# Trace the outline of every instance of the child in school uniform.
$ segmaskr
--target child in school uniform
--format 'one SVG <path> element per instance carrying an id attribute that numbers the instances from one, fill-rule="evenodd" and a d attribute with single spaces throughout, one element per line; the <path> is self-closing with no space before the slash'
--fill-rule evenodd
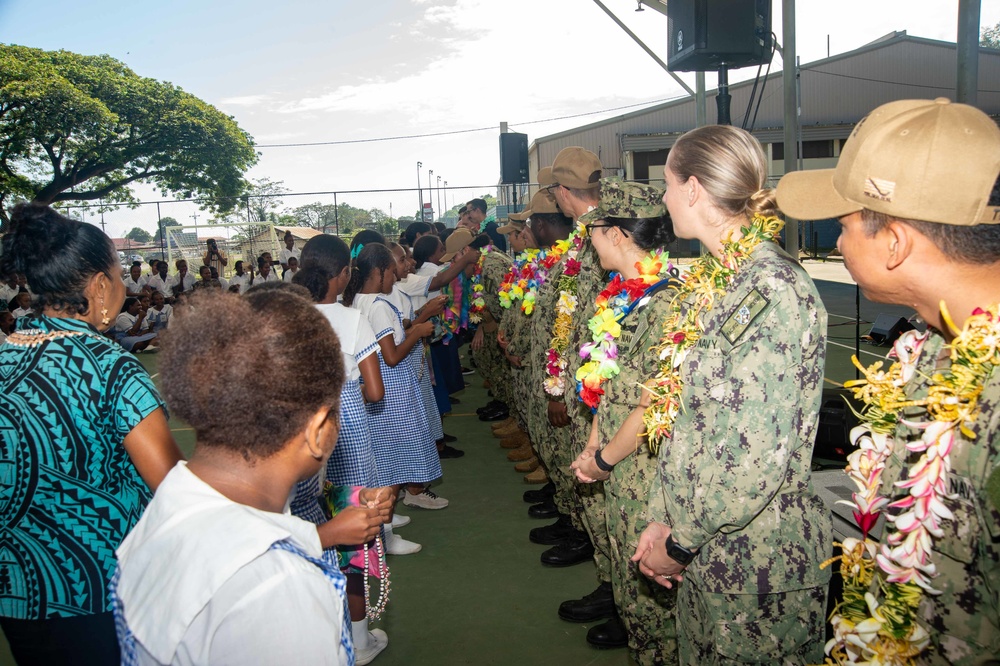
<path id="1" fill-rule="evenodd" d="M 381 402 L 365 405 L 373 437 L 378 485 L 406 487 L 405 504 L 440 510 L 448 505 L 448 501 L 427 489 L 427 484 L 441 476 L 440 461 L 425 410 L 411 408 L 421 400 L 417 363 L 423 352 L 420 339 L 430 334 L 433 328 L 429 322 L 418 320 L 404 328 L 403 313 L 389 298 L 396 280 L 395 261 L 387 247 L 379 243 L 367 243 L 357 255 L 354 267 L 343 297 L 344 304 L 359 309 L 368 319 L 379 345 L 379 360 L 386 395 Z M 421 547 L 392 533 L 389 528 L 386 541 L 387 552 L 394 555 L 415 552 Z M 434 314 L 432 307 L 424 312 L 428 317 Z"/>

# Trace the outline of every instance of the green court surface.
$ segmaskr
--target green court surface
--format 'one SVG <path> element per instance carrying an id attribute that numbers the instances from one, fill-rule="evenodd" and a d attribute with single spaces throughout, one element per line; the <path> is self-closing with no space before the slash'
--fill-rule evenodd
<path id="1" fill-rule="evenodd" d="M 556 613 L 559 603 L 591 592 L 597 584 L 592 563 L 562 569 L 542 567 L 538 556 L 547 548 L 528 542 L 528 530 L 549 522 L 529 519 L 521 494 L 529 487 L 512 467 L 487 425 L 476 418 L 473 411 L 488 400 L 480 375 L 472 374 L 453 414 L 445 419 L 445 431 L 460 438 L 453 446 L 465 450 L 465 458 L 444 461 L 444 478 L 433 490 L 452 503 L 441 512 L 400 507 L 413 521 L 397 533 L 424 546 L 419 554 L 389 557 L 392 585 L 387 615 L 377 625 L 389 634 L 389 648 L 372 663 L 384 666 L 459 665 L 548 666 L 555 664 L 624 666 L 629 663 L 625 650 L 598 651 L 585 644 L 587 626 L 561 622 Z M 855 377 L 850 358 L 854 351 L 855 289 L 841 264 L 808 263 L 830 315 L 827 379 L 830 387 Z M 880 312 L 911 316 L 912 310 L 875 305 L 861 298 L 861 319 L 871 323 Z M 171 421 L 176 440 L 187 455 L 193 449 L 193 433 L 183 423 Z M 866 364 L 885 354 L 886 348 L 862 346 L 862 359 Z M 158 355 L 139 355 L 154 377 L 158 374 Z M 0 666 L 13 663 L 4 641 L 0 648 Z M 866 334 L 871 324 L 862 324 L 861 333 Z"/>

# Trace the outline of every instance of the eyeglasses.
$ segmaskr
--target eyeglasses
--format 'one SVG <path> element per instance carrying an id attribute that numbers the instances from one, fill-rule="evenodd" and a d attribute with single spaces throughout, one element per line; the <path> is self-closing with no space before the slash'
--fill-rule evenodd
<path id="1" fill-rule="evenodd" d="M 552 190 L 559 187 L 561 185 L 557 182 L 553 183 L 545 186 L 539 189 L 546 190 Z"/>
<path id="2" fill-rule="evenodd" d="M 600 228 L 610 228 L 617 227 L 622 234 L 627 238 L 629 235 L 627 231 L 619 225 L 609 224 L 585 224 L 584 227 L 589 235 L 593 235 L 593 229 Z"/>

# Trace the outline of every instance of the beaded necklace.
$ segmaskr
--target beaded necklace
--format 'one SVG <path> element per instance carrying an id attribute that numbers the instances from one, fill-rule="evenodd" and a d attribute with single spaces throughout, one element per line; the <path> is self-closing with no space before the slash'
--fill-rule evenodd
<path id="1" fill-rule="evenodd" d="M 29 348 L 34 347 L 43 343 L 54 340 L 73 337 L 89 337 L 109 342 L 107 337 L 96 333 L 84 331 L 75 331 L 55 330 L 47 332 L 37 329 L 23 329 L 10 334 L 5 341 L 15 347 Z"/>
<path id="2" fill-rule="evenodd" d="M 936 573 L 932 559 L 934 540 L 943 536 L 942 524 L 955 518 L 943 501 L 947 497 L 951 450 L 960 435 L 971 441 L 977 437 L 971 426 L 980 413 L 978 399 L 1000 362 L 1000 305 L 975 310 L 960 332 L 942 300 L 941 319 L 956 336 L 947 349 L 951 365 L 931 375 L 926 399 L 907 399 L 903 388 L 916 375 L 921 350 L 930 335 L 908 330 L 896 342 L 888 357 L 894 361 L 884 372 L 881 360 L 864 369 L 855 356 L 853 361 L 865 378 L 844 383 L 863 404 L 860 427 L 852 431 L 852 443 L 858 448 L 849 455 L 846 472 L 859 490 L 853 494 L 854 516 L 862 532 L 862 539 L 848 538 L 841 545 L 843 554 L 826 562 L 825 567 L 840 558 L 844 582 L 843 597 L 831 617 L 835 637 L 827 644 L 827 652 L 835 664 L 883 663 L 909 665 L 928 647 L 930 637 L 917 621 L 917 611 L 924 594 L 940 594 L 931 586 Z M 891 503 L 881 492 L 881 475 L 896 446 L 894 436 L 900 422 L 923 432 L 920 438 L 905 442 L 906 451 L 922 454 L 908 470 L 907 478 L 893 485 L 907 491 L 907 496 Z M 867 536 L 886 506 L 900 510 L 897 515 L 887 515 L 886 536 L 881 546 Z M 904 419 L 904 409 L 921 408 L 920 420 Z M 869 590 L 878 573 L 880 599 Z"/>
<path id="3" fill-rule="evenodd" d="M 712 254 L 707 254 L 696 260 L 671 301 L 671 311 L 663 325 L 663 335 L 655 351 L 661 360 L 659 373 L 646 385 L 651 394 L 651 403 L 644 413 L 644 419 L 650 452 L 657 453 L 660 443 L 669 437 L 681 406 L 681 395 L 684 385 L 681 375 L 681 365 L 702 334 L 707 316 L 717 299 L 724 295 L 744 262 L 749 259 L 753 250 L 762 242 L 775 242 L 785 223 L 778 218 L 756 215 L 749 225 L 741 228 L 742 237 L 734 242 L 731 230 L 724 239 L 719 258 Z"/>
<path id="4" fill-rule="evenodd" d="M 596 410 L 604 391 L 600 386 L 619 374 L 617 339 L 621 336 L 621 322 L 652 286 L 659 283 L 660 278 L 675 271 L 670 263 L 663 264 L 668 255 L 661 248 L 651 253 L 635 264 L 640 273 L 639 277 L 625 280 L 617 273 L 608 285 L 597 297 L 595 314 L 587 323 L 592 335 L 592 340 L 581 345 L 579 352 L 581 358 L 587 360 L 576 372 L 577 390 L 580 398 L 592 411 Z"/>

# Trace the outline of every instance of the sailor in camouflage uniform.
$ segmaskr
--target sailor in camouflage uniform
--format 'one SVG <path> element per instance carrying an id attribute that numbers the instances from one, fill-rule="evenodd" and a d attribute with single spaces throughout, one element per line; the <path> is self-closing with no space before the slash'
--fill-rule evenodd
<path id="1" fill-rule="evenodd" d="M 798 219 L 840 218 L 841 234 L 838 243 L 848 269 L 870 300 L 912 306 L 929 326 L 927 339 L 917 353 L 915 371 L 903 389 L 908 399 L 926 398 L 934 375 L 951 367 L 947 349 L 955 334 L 941 317 L 944 304 L 959 331 L 977 308 L 993 309 L 1000 300 L 1000 133 L 994 121 L 976 108 L 940 100 L 901 100 L 878 107 L 856 127 L 835 169 L 785 175 L 776 192 L 781 208 Z M 978 415 L 966 425 L 973 438 L 955 428 L 953 445 L 944 466 L 948 493 L 941 501 L 952 516 L 938 521 L 942 535 L 933 537 L 930 561 L 936 573 L 929 582 L 940 594 L 922 594 L 917 617 L 929 635 L 930 648 L 913 661 L 920 664 L 1000 664 L 1000 372 L 992 371 L 978 400 Z M 894 451 L 882 474 L 881 495 L 896 500 L 908 491 L 892 486 L 897 480 L 909 478 L 921 453 L 907 450 L 906 443 L 920 439 L 929 417 L 922 407 L 905 408 L 894 437 Z M 879 575 L 871 588 L 877 602 L 883 599 L 877 585 L 883 575 Z M 878 183 L 882 196 L 875 199 L 872 183 Z"/>
<path id="2" fill-rule="evenodd" d="M 485 308 L 481 314 L 482 319 L 479 323 L 470 345 L 477 369 L 489 383 L 495 398 L 511 407 L 515 402 L 509 380 L 508 364 L 497 340 L 497 333 L 503 313 L 498 296 L 500 285 L 512 263 L 511 257 L 505 252 L 501 251 L 490 245 L 488 251 L 481 257 L 479 283 L 483 288 L 482 295 L 485 302 Z M 470 299 L 475 299 L 476 293 L 470 293 Z"/>
<path id="3" fill-rule="evenodd" d="M 657 458 L 648 449 L 642 435 L 643 383 L 657 372 L 658 358 L 655 351 L 661 324 L 670 309 L 670 264 L 664 256 L 660 276 L 650 277 L 641 294 L 632 298 L 620 323 L 617 363 L 620 373 L 600 386 L 605 391 L 593 416 L 588 445 L 573 464 L 579 479 L 589 486 L 602 479 L 606 501 L 607 529 L 610 541 L 610 559 L 615 603 L 627 630 L 629 653 L 635 662 L 644 666 L 678 663 L 674 612 L 675 592 L 649 582 L 629 559 L 636 549 L 640 533 L 645 529 L 650 486 L 658 473 Z M 636 279 L 640 275 L 637 263 L 654 251 L 661 251 L 674 238 L 659 188 L 643 184 L 602 179 L 599 206 L 579 220 L 591 228 L 591 241 L 603 268 L 618 272 L 623 280 Z M 588 319 L 596 314 L 593 298 L 579 306 Z M 598 452 L 603 466 L 597 465 Z"/>
<path id="4" fill-rule="evenodd" d="M 677 620 L 680 663 L 685 664 L 765 663 L 770 664 L 816 664 L 823 660 L 826 591 L 830 572 L 818 566 L 831 555 L 832 524 L 829 511 L 813 491 L 810 472 L 825 363 L 826 312 L 814 285 L 805 271 L 773 242 L 766 240 L 749 244 L 727 286 L 725 277 L 713 303 L 700 313 L 700 337 L 680 363 L 681 405 L 670 435 L 660 448 L 659 478 L 653 484 L 649 510 L 652 521 L 641 536 L 634 559 L 641 559 L 641 571 L 663 586 L 678 585 Z M 730 232 L 740 238 L 754 215 L 774 214 L 773 192 L 765 189 L 768 165 L 758 142 L 744 130 L 719 125 L 699 128 L 682 136 L 670 151 L 665 176 L 667 186 L 664 200 L 679 238 L 697 238 L 716 258 Z M 694 296 L 678 304 L 683 313 L 696 305 Z"/>

